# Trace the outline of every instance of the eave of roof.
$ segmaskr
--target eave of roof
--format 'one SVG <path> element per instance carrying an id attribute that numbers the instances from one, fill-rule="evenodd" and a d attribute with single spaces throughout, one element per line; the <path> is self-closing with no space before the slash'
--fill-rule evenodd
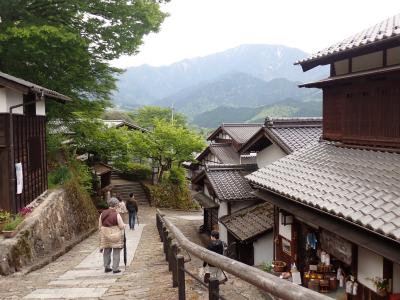
<path id="1" fill-rule="evenodd" d="M 258 237 L 272 230 L 274 222 L 274 212 L 273 205 L 269 203 L 260 204 L 242 209 L 230 215 L 224 216 L 218 220 L 227 228 L 227 230 L 231 233 L 239 240 L 243 242 L 253 240 Z"/>
<path id="2" fill-rule="evenodd" d="M 371 27 L 341 41 L 306 58 L 295 62 L 295 64 L 300 64 L 304 71 L 314 68 L 316 66 L 329 63 L 334 59 L 342 59 L 341 56 L 345 55 L 349 56 L 351 52 L 359 52 L 372 47 L 376 47 L 382 44 L 387 44 L 394 41 L 399 43 L 400 27 L 400 13 Z"/>
<path id="3" fill-rule="evenodd" d="M 344 82 L 349 81 L 355 79 L 364 78 L 367 76 L 376 76 L 383 75 L 388 73 L 400 71 L 400 65 L 397 65 L 393 66 L 382 68 L 365 71 L 360 72 L 341 75 L 330 77 L 320 80 L 314 82 L 306 83 L 299 85 L 299 87 L 314 88 L 319 88 L 330 85 L 334 83 Z"/>
<path id="4" fill-rule="evenodd" d="M 55 91 L 46 88 L 35 84 L 30 82 L 2 72 L 0 72 L 0 85 L 2 85 L 12 89 L 15 89 L 25 94 L 27 94 L 30 92 L 38 94 L 43 94 L 43 95 L 56 100 L 60 100 L 64 102 L 67 101 L 71 101 L 71 98 Z"/>
<path id="5" fill-rule="evenodd" d="M 400 155 L 395 153 L 345 148 L 338 147 L 331 143 L 321 142 L 320 143 L 296 152 L 281 159 L 266 167 L 246 176 L 251 183 L 261 188 L 286 198 L 314 208 L 374 231 L 378 234 L 382 234 L 400 242 L 400 176 Z"/>

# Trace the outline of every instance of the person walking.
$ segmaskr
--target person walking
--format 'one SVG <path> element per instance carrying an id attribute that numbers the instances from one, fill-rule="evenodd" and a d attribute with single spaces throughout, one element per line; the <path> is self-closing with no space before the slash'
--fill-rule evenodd
<path id="1" fill-rule="evenodd" d="M 100 244 L 100 249 L 103 253 L 103 261 L 106 274 L 107 273 L 113 271 L 113 273 L 120 273 L 119 267 L 120 259 L 120 254 L 121 250 L 124 246 L 124 235 L 123 230 L 125 225 L 120 214 L 115 210 L 119 204 L 119 200 L 116 198 L 110 198 L 109 203 L 109 209 L 103 211 L 99 218 Z M 111 252 L 112 254 L 112 268 L 110 268 L 111 262 Z"/>
<path id="2" fill-rule="evenodd" d="M 129 215 L 129 225 L 131 230 L 134 230 L 136 218 L 136 214 L 138 213 L 138 204 L 134 197 L 133 193 L 130 193 L 130 197 L 126 204 L 126 207 L 128 211 Z"/>
<path id="3" fill-rule="evenodd" d="M 125 202 L 123 201 L 121 196 L 119 195 L 115 197 L 119 200 L 119 203 L 116 209 L 117 213 L 119 213 L 121 216 L 124 223 L 128 223 L 128 210 L 127 210 Z"/>
<path id="4" fill-rule="evenodd" d="M 222 241 L 219 238 L 219 232 L 215 230 L 213 230 L 210 237 L 211 241 L 207 247 L 208 250 L 212 251 L 221 255 L 223 255 L 224 250 L 224 246 Z M 214 266 L 207 263 L 207 262 L 204 262 L 202 267 L 206 268 L 208 264 L 208 270 L 205 271 L 205 275 L 204 279 L 206 282 L 211 278 L 215 278 L 219 280 L 222 274 L 220 269 Z"/>

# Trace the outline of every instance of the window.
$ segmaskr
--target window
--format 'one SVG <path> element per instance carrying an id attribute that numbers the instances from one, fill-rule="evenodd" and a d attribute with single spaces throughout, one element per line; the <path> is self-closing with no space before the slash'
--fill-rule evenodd
<path id="1" fill-rule="evenodd" d="M 40 168 L 42 164 L 42 147 L 40 137 L 36 136 L 37 137 L 30 137 L 28 141 L 28 150 L 29 168 L 32 170 L 36 170 Z"/>

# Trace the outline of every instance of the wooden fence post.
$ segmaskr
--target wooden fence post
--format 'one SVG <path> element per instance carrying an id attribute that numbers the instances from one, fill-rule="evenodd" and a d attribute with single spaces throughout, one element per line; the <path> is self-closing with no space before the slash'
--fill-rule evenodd
<path id="1" fill-rule="evenodd" d="M 171 255 L 172 251 L 171 250 L 172 238 L 170 235 L 167 239 L 167 249 L 166 258 L 168 262 L 168 270 L 171 271 L 172 271 L 172 253 Z"/>
<path id="2" fill-rule="evenodd" d="M 185 300 L 185 281 L 184 262 L 184 256 L 180 254 L 178 254 L 177 257 L 177 274 L 178 288 L 179 300 Z"/>
<path id="3" fill-rule="evenodd" d="M 215 278 L 210 278 L 209 283 L 209 300 L 219 300 L 219 280 Z"/>
<path id="4" fill-rule="evenodd" d="M 164 228 L 163 226 L 163 250 L 165 255 L 167 252 L 167 243 L 168 231 L 165 226 Z"/>
<path id="5" fill-rule="evenodd" d="M 171 246 L 171 250 L 172 266 L 172 285 L 173 287 L 177 287 L 178 286 L 177 275 L 177 259 L 178 247 L 176 243 L 174 241 Z"/>

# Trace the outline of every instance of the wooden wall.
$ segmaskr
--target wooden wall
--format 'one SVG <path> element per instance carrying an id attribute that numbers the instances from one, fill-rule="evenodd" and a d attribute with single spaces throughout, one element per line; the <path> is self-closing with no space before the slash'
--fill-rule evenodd
<path id="1" fill-rule="evenodd" d="M 17 211 L 31 202 L 47 189 L 47 173 L 46 152 L 45 139 L 46 135 L 45 128 L 45 116 L 33 116 L 13 115 L 14 137 L 14 163 L 21 162 L 23 167 L 23 193 L 15 196 Z M 2 196 L 0 200 L 0 207 L 8 209 L 12 208 L 9 197 L 9 181 L 8 147 L 2 147 L 0 151 L 0 165 L 3 173 L 0 185 L 1 189 L 0 193 Z M 8 132 L 8 114 L 1 114 L 0 119 L 7 120 L 3 128 L 0 120 L 0 132 L 4 131 Z"/>
<path id="2" fill-rule="evenodd" d="M 350 144 L 367 145 L 381 147 L 400 147 L 400 75 L 392 75 L 394 76 L 367 81 L 365 79 L 349 83 L 345 85 L 328 87 L 324 88 L 323 119 L 323 135 L 325 139 L 339 141 Z"/>

